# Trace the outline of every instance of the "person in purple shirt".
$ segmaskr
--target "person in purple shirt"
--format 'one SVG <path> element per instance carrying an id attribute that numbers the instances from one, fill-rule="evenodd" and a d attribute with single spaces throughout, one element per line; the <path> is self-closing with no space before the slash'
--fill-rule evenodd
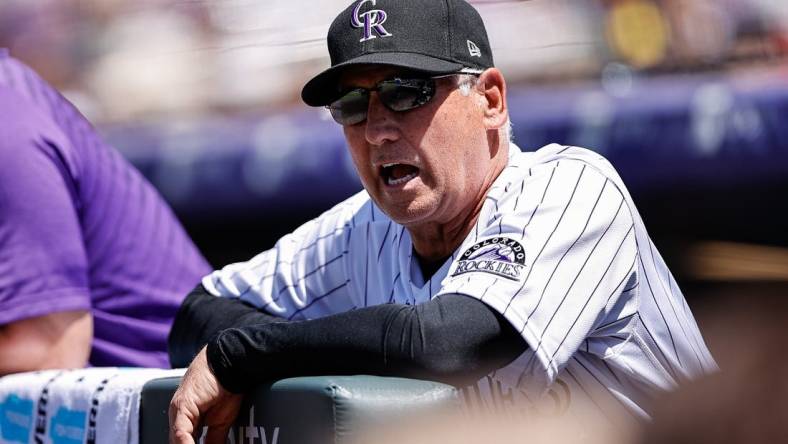
<path id="1" fill-rule="evenodd" d="M 211 269 L 160 195 L 120 154 L 104 143 L 87 120 L 69 102 L 28 67 L 0 48 L 0 375 L 37 369 L 91 366 L 126 366 L 169 367 L 165 344 L 171 323 L 184 297 Z"/>

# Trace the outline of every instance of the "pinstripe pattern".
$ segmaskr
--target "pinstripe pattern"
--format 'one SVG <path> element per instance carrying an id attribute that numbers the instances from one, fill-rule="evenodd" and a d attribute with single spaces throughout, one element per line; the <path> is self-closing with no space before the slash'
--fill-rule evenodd
<path id="1" fill-rule="evenodd" d="M 561 347 L 566 341 L 575 326 L 580 318 L 580 314 L 584 313 L 591 299 L 587 299 L 579 313 L 570 324 L 565 334 L 559 343 L 557 348 L 553 355 L 552 354 L 551 361 L 547 364 L 550 365 L 555 359 L 558 351 Z M 600 278 L 596 285 L 590 294 L 594 294 L 601 284 L 604 277 L 610 269 L 610 267 L 613 263 L 611 263 Z M 553 321 L 558 313 L 558 310 L 555 311 L 548 322 L 548 324 Z M 622 245 L 623 246 L 627 238 L 624 238 L 621 243 L 619 247 L 619 252 Z M 616 338 L 615 334 L 610 336 Z M 611 294 L 611 295 L 615 294 L 616 290 Z M 629 231 L 626 236 L 629 237 Z M 562 303 L 566 300 L 563 298 Z"/>
<path id="2" fill-rule="evenodd" d="M 253 288 L 255 294 L 243 298 L 280 316 L 314 318 L 356 307 L 387 303 L 420 304 L 437 295 L 455 293 L 478 298 L 503 314 L 520 332 L 530 347 L 519 359 L 464 392 L 471 399 L 481 396 L 486 405 L 516 396 L 537 401 L 551 386 L 560 385 L 550 396 L 568 405 L 585 400 L 601 410 L 616 409 L 643 416 L 641 406 L 655 391 L 715 368 L 681 293 L 651 243 L 629 195 L 614 169 L 596 153 L 573 147 L 550 145 L 534 153 L 511 152 L 509 163 L 491 187 L 476 223 L 461 246 L 431 279 L 423 279 L 407 232 L 375 207 L 363 191 L 281 240 L 274 249 L 258 257 L 274 258 L 284 267 L 272 274 L 270 261 L 257 260 L 259 267 L 236 263 L 207 277 L 203 283 L 218 296 L 238 297 L 237 289 Z M 462 253 L 480 241 L 503 237 L 517 242 L 525 248 L 524 272 L 516 280 L 478 271 L 455 275 Z M 649 388 L 633 383 L 633 379 L 648 381 Z M 334 264 L 320 268 L 334 257 Z M 632 375 L 634 368 L 646 374 Z M 244 280 L 257 283 L 250 287 Z"/>
<path id="3" fill-rule="evenodd" d="M 716 369 L 683 297 L 664 263 L 656 253 L 628 192 L 611 166 L 596 154 L 582 149 L 551 145 L 540 150 L 521 164 L 528 171 L 520 186 L 521 192 L 510 198 L 514 201 L 510 214 L 506 212 L 507 195 L 493 196 L 503 214 L 496 226 L 483 230 L 478 239 L 507 234 L 525 245 L 528 269 L 520 282 L 514 283 L 478 272 L 475 286 L 465 275 L 447 279 L 439 293 L 459 293 L 479 298 L 503 313 L 522 334 L 532 349 L 497 374 L 510 385 L 537 394 L 561 378 L 577 386 L 581 393 L 619 393 L 617 404 L 638 415 L 646 415 L 640 407 L 651 395 L 625 377 L 635 368 L 647 372 L 637 376 L 649 380 L 653 390 L 672 387 L 678 382 Z M 583 363 L 575 359 L 582 350 Z M 594 377 L 579 378 L 584 373 Z"/>

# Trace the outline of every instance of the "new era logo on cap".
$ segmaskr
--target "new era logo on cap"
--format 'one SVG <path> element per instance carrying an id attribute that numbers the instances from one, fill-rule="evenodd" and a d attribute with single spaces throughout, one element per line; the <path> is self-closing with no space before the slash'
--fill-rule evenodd
<path id="1" fill-rule="evenodd" d="M 473 42 L 471 40 L 467 40 L 467 44 L 469 53 L 472 57 L 481 57 L 481 51 L 479 47 Z"/>
<path id="2" fill-rule="evenodd" d="M 363 42 L 378 37 L 388 37 L 393 36 L 383 27 L 383 23 L 387 20 L 387 15 L 385 11 L 381 9 L 372 9 L 361 13 L 361 8 L 367 3 L 371 3 L 372 7 L 376 6 L 377 0 L 361 0 L 355 7 L 351 16 L 351 25 L 356 28 L 363 28 L 364 32 L 363 37 L 358 41 Z M 373 29 L 377 36 L 372 34 Z"/>

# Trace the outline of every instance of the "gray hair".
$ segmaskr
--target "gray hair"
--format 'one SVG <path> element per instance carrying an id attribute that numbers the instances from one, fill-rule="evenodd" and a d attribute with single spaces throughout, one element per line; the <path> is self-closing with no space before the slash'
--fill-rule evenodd
<path id="1" fill-rule="evenodd" d="M 456 77 L 456 84 L 462 95 L 466 97 L 470 96 L 471 89 L 476 86 L 479 78 L 477 75 L 469 74 L 458 74 Z"/>
<path id="2" fill-rule="evenodd" d="M 460 74 L 456 76 L 456 85 L 462 95 L 466 97 L 470 96 L 471 91 L 478 83 L 479 75 L 469 74 Z M 507 122 L 501 129 L 503 132 L 503 139 L 513 143 L 514 140 L 513 125 L 510 118 L 507 118 Z"/>

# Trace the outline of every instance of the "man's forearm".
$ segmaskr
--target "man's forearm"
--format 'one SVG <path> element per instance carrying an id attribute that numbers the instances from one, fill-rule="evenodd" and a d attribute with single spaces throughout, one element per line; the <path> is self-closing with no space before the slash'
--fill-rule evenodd
<path id="1" fill-rule="evenodd" d="M 92 336 L 92 318 L 89 312 L 83 311 L 59 312 L 13 322 L 0 327 L 0 375 L 53 368 L 79 368 L 87 365 Z"/>
<path id="2" fill-rule="evenodd" d="M 263 381 L 285 377 L 328 374 L 368 374 L 422 378 L 455 383 L 467 383 L 509 363 L 526 350 L 525 342 L 507 321 L 484 303 L 464 296 L 449 295 L 415 306 L 390 304 L 360 309 L 309 321 L 267 323 L 226 330 L 210 341 L 208 347 L 209 363 L 220 382 L 230 391 L 241 392 Z"/>
<path id="3" fill-rule="evenodd" d="M 285 320 L 265 313 L 253 306 L 235 299 L 224 298 L 211 295 L 202 285 L 198 285 L 185 299 L 178 311 L 168 338 L 168 349 L 170 361 L 173 368 L 186 367 L 203 347 L 216 335 L 223 330 L 230 328 L 279 322 L 285 322 Z"/>

